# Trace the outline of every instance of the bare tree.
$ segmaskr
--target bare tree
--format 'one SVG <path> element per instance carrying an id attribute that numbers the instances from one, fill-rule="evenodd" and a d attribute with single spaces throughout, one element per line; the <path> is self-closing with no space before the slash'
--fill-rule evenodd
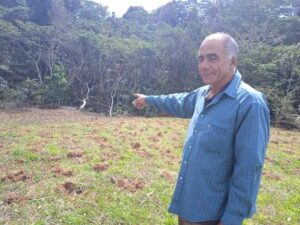
<path id="1" fill-rule="evenodd" d="M 91 90 L 93 90 L 95 86 L 93 84 L 90 88 L 89 85 L 90 84 L 86 83 L 85 86 L 84 86 L 82 91 L 86 91 L 86 97 L 79 101 L 83 102 L 82 103 L 80 107 L 80 110 L 83 110 L 85 107 L 87 103 L 87 100 L 88 102 L 90 96 L 89 95 Z"/>

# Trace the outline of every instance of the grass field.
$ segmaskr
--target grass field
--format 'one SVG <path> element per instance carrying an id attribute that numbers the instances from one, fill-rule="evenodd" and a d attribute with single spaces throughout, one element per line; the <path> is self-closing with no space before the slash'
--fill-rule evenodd
<path id="1" fill-rule="evenodd" d="M 0 111 L 0 224 L 33 224 L 37 225 L 48 224 L 139 224 L 176 224 L 178 218 L 166 212 L 172 195 L 180 160 L 181 150 L 184 141 L 188 120 L 169 118 L 109 118 L 99 117 L 95 114 L 88 114 L 65 108 L 58 110 L 48 110 L 28 109 L 20 111 Z M 265 164 L 258 201 L 258 211 L 254 218 L 244 221 L 245 225 L 267 225 L 300 224 L 300 132 L 277 129 L 273 128 Z"/>

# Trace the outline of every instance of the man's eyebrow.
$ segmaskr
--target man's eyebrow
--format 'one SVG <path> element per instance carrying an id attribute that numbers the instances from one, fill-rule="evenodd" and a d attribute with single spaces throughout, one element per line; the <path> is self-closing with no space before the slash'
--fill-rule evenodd
<path id="1" fill-rule="evenodd" d="M 199 55 L 198 53 L 198 58 L 201 57 L 217 57 L 219 56 L 215 53 L 209 53 L 205 55 L 204 55 L 200 53 Z"/>

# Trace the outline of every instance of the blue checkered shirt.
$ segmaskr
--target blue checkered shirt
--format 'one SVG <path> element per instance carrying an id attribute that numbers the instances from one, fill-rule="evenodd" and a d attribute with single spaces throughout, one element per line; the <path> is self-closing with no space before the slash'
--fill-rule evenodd
<path id="1" fill-rule="evenodd" d="M 200 88 L 188 93 L 153 96 L 146 96 L 146 103 L 156 107 L 162 111 L 175 116 L 185 118 L 191 118 L 186 140 L 184 145 L 181 164 L 175 190 L 168 211 L 175 214 L 190 222 L 198 222 L 214 220 L 220 220 L 225 225 L 240 225 L 246 217 L 251 217 L 256 211 L 256 202 L 269 134 L 270 124 L 269 111 L 263 95 L 242 81 L 240 73 L 236 72 L 227 87 L 215 96 L 211 102 L 205 105 L 205 97 L 210 89 L 209 85 Z"/>

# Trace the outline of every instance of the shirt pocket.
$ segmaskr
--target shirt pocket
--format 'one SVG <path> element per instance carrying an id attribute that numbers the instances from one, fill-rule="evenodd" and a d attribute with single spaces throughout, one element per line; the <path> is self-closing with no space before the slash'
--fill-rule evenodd
<path id="1" fill-rule="evenodd" d="M 225 127 L 212 123 L 205 123 L 200 126 L 199 139 L 199 143 L 204 149 L 203 148 L 204 151 L 213 152 L 218 152 L 218 153 L 230 151 L 232 145 L 233 135 L 233 128 L 231 127 Z"/>

